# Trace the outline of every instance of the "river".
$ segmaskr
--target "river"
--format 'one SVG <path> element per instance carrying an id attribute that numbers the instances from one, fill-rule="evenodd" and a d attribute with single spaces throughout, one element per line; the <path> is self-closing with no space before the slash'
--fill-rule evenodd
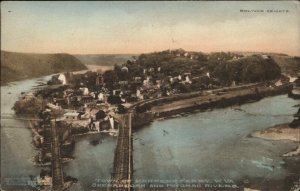
<path id="1" fill-rule="evenodd" d="M 239 107 L 234 107 L 190 114 L 184 117 L 172 118 L 154 122 L 135 131 L 133 135 L 134 178 L 136 183 L 143 182 L 148 190 L 159 181 L 164 182 L 171 180 L 180 180 L 185 179 L 185 183 L 195 181 L 201 182 L 200 187 L 204 181 L 207 186 L 214 186 L 216 182 L 222 183 L 227 182 L 234 186 L 233 190 L 239 190 L 243 187 L 249 187 L 264 190 L 285 190 L 292 185 L 291 180 L 299 177 L 299 158 L 283 159 L 280 155 L 296 147 L 296 143 L 289 141 L 268 141 L 250 137 L 249 134 L 257 130 L 261 130 L 274 125 L 289 122 L 293 119 L 293 114 L 297 112 L 297 107 L 292 107 L 300 102 L 283 95 L 263 99 L 258 102 L 243 105 Z M 95 184 L 109 179 L 111 175 L 116 138 L 104 135 L 77 136 L 74 154 L 75 159 L 64 165 L 64 172 L 68 175 L 78 179 L 78 183 L 73 186 L 71 190 L 98 190 Z M 30 131 L 24 122 L 14 119 L 1 119 L 1 176 L 2 188 L 6 190 L 20 190 L 25 187 L 9 187 L 4 183 L 9 183 L 10 178 L 18 178 L 19 182 L 26 180 L 32 175 L 37 176 L 42 169 L 33 165 L 32 158 L 37 152 L 31 144 L 32 136 Z M 14 116 L 11 108 L 21 92 L 28 91 L 36 86 L 38 81 L 45 81 L 49 77 L 22 81 L 1 87 L 1 114 Z M 89 143 L 93 140 L 101 140 L 97 146 Z M 168 187 L 164 183 L 164 190 L 175 190 L 171 187 Z M 188 186 L 179 190 L 189 190 Z M 141 188 L 135 190 L 146 190 Z"/>
<path id="2" fill-rule="evenodd" d="M 32 190 L 32 187 L 28 184 L 31 184 L 31 176 L 37 176 L 40 172 L 41 169 L 33 165 L 32 159 L 36 155 L 37 151 L 31 143 L 32 141 L 32 134 L 30 129 L 26 128 L 27 122 L 21 120 L 15 119 L 14 112 L 12 108 L 14 104 L 19 98 L 21 96 L 21 92 L 26 92 L 31 90 L 38 86 L 40 82 L 45 82 L 50 79 L 50 76 L 45 76 L 47 77 L 38 78 L 11 83 L 5 86 L 1 86 L 1 183 L 2 189 L 7 190 L 26 190 L 24 189 Z"/>
<path id="3" fill-rule="evenodd" d="M 177 179 L 187 179 L 187 181 L 209 182 L 208 186 L 214 186 L 216 181 L 231 182 L 231 186 L 246 187 L 250 187 L 265 190 L 286 190 L 285 184 L 286 178 L 291 172 L 284 167 L 286 162 L 279 156 L 294 148 L 298 145 L 290 141 L 268 141 L 256 138 L 249 137 L 249 134 L 255 131 L 264 129 L 277 124 L 286 123 L 290 122 L 293 118 L 293 114 L 297 112 L 297 108 L 292 106 L 300 103 L 284 95 L 274 97 L 266 98 L 258 102 L 243 105 L 239 107 L 220 109 L 192 114 L 184 117 L 168 119 L 161 121 L 156 121 L 147 127 L 142 128 L 134 134 L 134 178 L 141 181 L 146 180 L 166 181 Z M 166 190 L 172 190 L 172 188 L 166 188 Z M 300 173 L 297 174 L 298 178 L 300 178 Z M 189 186 L 182 189 L 187 190 Z M 151 183 L 148 188 L 150 189 Z"/>

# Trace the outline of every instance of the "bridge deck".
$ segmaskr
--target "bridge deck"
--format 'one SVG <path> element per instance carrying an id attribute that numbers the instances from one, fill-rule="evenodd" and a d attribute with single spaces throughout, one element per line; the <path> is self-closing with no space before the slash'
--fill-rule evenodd
<path id="1" fill-rule="evenodd" d="M 117 141 L 117 144 L 115 152 L 113 171 L 112 175 L 113 185 L 112 190 L 121 191 L 130 191 L 131 189 L 130 184 L 131 186 L 132 172 L 132 152 L 131 123 L 131 113 L 129 113 L 121 116 L 119 120 L 120 125 L 119 126 L 119 133 Z"/>

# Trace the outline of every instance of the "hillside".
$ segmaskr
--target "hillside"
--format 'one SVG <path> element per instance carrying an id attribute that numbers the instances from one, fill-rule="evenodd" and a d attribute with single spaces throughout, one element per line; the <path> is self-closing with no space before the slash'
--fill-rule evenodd
<path id="1" fill-rule="evenodd" d="M 68 54 L 44 54 L 22 53 L 18 53 L 5 51 L 1 51 L 1 84 L 8 82 L 15 81 L 23 79 L 36 77 L 61 72 L 73 71 L 86 69 L 86 66 L 79 60 L 73 56 Z"/>
<path id="2" fill-rule="evenodd" d="M 234 81 L 238 83 L 242 83 L 259 82 L 276 79 L 276 78 L 280 77 L 281 70 L 275 61 L 271 58 L 258 55 L 245 56 L 228 52 L 218 52 L 207 54 L 199 52 L 188 52 L 181 49 L 176 50 L 170 50 L 140 55 L 135 62 L 129 62 L 125 65 L 130 69 L 130 75 L 137 76 L 142 76 L 144 68 L 155 68 L 160 67 L 162 72 L 165 76 L 178 76 L 179 74 L 190 73 L 194 77 L 198 77 L 200 78 L 204 76 L 208 73 L 222 84 L 230 84 Z M 160 73 L 156 73 L 152 76 L 159 77 Z M 119 80 L 122 76 L 118 76 Z"/>
<path id="3" fill-rule="evenodd" d="M 80 60 L 83 64 L 90 65 L 95 65 L 108 66 L 112 66 L 116 64 L 120 65 L 121 64 L 125 63 L 128 60 L 132 60 L 132 57 L 136 55 L 130 54 L 94 54 L 80 55 L 78 54 L 73 56 Z"/>
<path id="4" fill-rule="evenodd" d="M 288 74 L 293 76 L 297 76 L 300 71 L 300 57 L 295 57 L 280 55 L 271 55 L 271 56 L 278 65 L 280 66 L 282 73 Z"/>

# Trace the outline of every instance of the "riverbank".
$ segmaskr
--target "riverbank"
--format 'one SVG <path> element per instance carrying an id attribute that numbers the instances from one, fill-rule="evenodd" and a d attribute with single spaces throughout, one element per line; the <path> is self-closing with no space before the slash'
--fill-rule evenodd
<path id="1" fill-rule="evenodd" d="M 279 140 L 277 141 L 284 140 L 288 140 L 298 142 L 300 142 L 300 129 L 299 127 L 295 128 L 292 128 L 287 125 L 289 124 L 281 124 L 273 127 L 271 127 L 267 129 L 259 131 L 257 131 L 251 134 L 252 137 L 260 138 L 268 140 Z M 300 155 L 300 143 L 297 148 L 292 151 L 286 153 L 281 156 L 287 157 L 298 156 Z"/>
<path id="2" fill-rule="evenodd" d="M 288 84 L 277 87 L 265 86 L 264 84 L 260 84 L 256 86 L 246 87 L 240 90 L 240 88 L 227 91 L 221 91 L 223 90 L 215 91 L 210 91 L 205 92 L 206 94 L 199 95 L 196 97 L 189 98 L 171 102 L 172 103 L 166 103 L 152 104 L 151 110 L 154 114 L 156 118 L 167 117 L 176 115 L 182 113 L 191 112 L 195 110 L 205 110 L 213 108 L 222 108 L 234 105 L 238 105 L 247 103 L 257 101 L 265 97 L 272 96 L 289 93 L 292 89 L 292 86 Z"/>

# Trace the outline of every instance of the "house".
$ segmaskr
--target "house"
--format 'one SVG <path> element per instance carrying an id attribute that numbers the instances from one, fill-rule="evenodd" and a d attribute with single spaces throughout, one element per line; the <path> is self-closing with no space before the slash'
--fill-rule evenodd
<path id="1" fill-rule="evenodd" d="M 63 108 L 67 108 L 68 104 L 68 100 L 64 98 L 53 98 L 54 104 L 58 106 L 61 106 Z"/>
<path id="2" fill-rule="evenodd" d="M 66 85 L 67 84 L 66 77 L 64 74 L 59 74 L 58 79 L 63 85 Z"/>
<path id="3" fill-rule="evenodd" d="M 58 110 L 62 109 L 61 106 L 58 106 L 51 103 L 48 103 L 47 106 L 51 109 Z"/>
<path id="4" fill-rule="evenodd" d="M 87 87 L 83 87 L 85 88 L 80 88 L 80 90 L 81 90 L 83 95 L 88 95 L 89 93 L 89 91 Z"/>
<path id="5" fill-rule="evenodd" d="M 279 80 L 275 83 L 275 87 L 276 85 L 277 87 L 283 85 L 282 81 L 280 80 Z"/>
<path id="6" fill-rule="evenodd" d="M 148 81 L 152 80 L 152 76 L 147 76 L 146 79 Z"/>
<path id="7" fill-rule="evenodd" d="M 93 97 L 95 99 L 96 99 L 96 95 L 95 92 L 91 92 L 89 95 Z"/>
<path id="8" fill-rule="evenodd" d="M 80 120 L 81 118 L 81 117 L 80 113 L 76 112 L 67 112 L 69 113 L 65 113 L 64 116 L 65 120 Z"/>
<path id="9" fill-rule="evenodd" d="M 190 76 L 185 76 L 185 82 L 187 83 L 191 83 L 191 81 L 189 77 Z"/>
<path id="10" fill-rule="evenodd" d="M 209 79 L 210 77 L 210 73 L 208 72 L 207 71 L 206 75 Z"/>
<path id="11" fill-rule="evenodd" d="M 154 72 L 154 68 L 152 67 L 147 70 L 150 72 Z"/>
<path id="12" fill-rule="evenodd" d="M 64 96 L 71 95 L 73 94 L 74 90 L 69 88 L 70 89 L 66 89 L 64 92 Z"/>
<path id="13" fill-rule="evenodd" d="M 115 90 L 113 90 L 113 95 L 116 96 L 120 96 L 124 93 L 119 89 Z"/>
<path id="14" fill-rule="evenodd" d="M 141 83 L 142 82 L 142 78 L 140 77 L 134 77 L 134 81 L 138 83 Z"/>
<path id="15" fill-rule="evenodd" d="M 128 85 L 128 81 L 119 81 L 119 85 L 123 86 Z"/>
<path id="16" fill-rule="evenodd" d="M 122 73 L 123 72 L 128 72 L 128 67 L 124 66 L 121 68 Z"/>
<path id="17" fill-rule="evenodd" d="M 103 93 L 99 93 L 98 96 L 97 96 L 99 101 L 104 101 L 104 94 Z"/>
<path id="18" fill-rule="evenodd" d="M 148 85 L 150 84 L 150 80 L 152 79 L 152 76 L 147 76 L 145 80 L 143 81 L 143 85 L 147 86 Z"/>
<path id="19" fill-rule="evenodd" d="M 136 97 L 139 99 L 143 100 L 144 98 L 144 97 L 140 90 L 138 89 L 136 92 Z"/>
<path id="20" fill-rule="evenodd" d="M 88 103 L 93 102 L 93 96 L 92 96 L 86 95 L 88 96 L 84 96 L 80 97 L 80 101 L 79 99 L 80 103 L 84 104 Z"/>
<path id="21" fill-rule="evenodd" d="M 187 72 L 183 74 L 183 76 L 187 76 L 191 77 L 191 73 L 189 72 Z"/>
<path id="22" fill-rule="evenodd" d="M 267 55 L 262 55 L 260 56 L 264 59 L 269 59 L 269 56 Z"/>
<path id="23" fill-rule="evenodd" d="M 94 109 L 89 109 L 85 112 L 89 115 L 89 118 L 91 118 L 95 121 L 96 120 L 104 119 L 106 116 L 105 112 L 103 110 L 92 108 Z"/>
<path id="24" fill-rule="evenodd" d="M 156 85 L 159 89 L 160 88 L 162 84 L 162 80 L 156 80 Z"/>

